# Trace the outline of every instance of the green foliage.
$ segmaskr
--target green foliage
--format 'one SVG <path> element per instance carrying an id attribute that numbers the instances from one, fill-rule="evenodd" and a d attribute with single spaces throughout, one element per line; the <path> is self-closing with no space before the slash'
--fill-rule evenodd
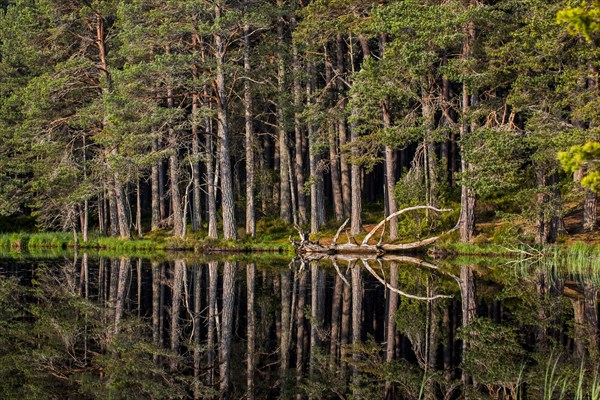
<path id="1" fill-rule="evenodd" d="M 581 185 L 589 188 L 593 191 L 600 193 L 600 142 L 588 142 L 583 145 L 575 145 L 570 147 L 568 151 L 558 153 L 558 158 L 564 170 L 573 173 L 581 168 L 585 168 L 587 172 L 581 182 Z"/>
<path id="2" fill-rule="evenodd" d="M 557 21 L 560 23 L 564 23 L 568 24 L 568 28 L 571 33 L 577 33 L 583 35 L 588 41 L 592 41 L 592 35 L 600 30 L 600 5 L 598 1 L 594 0 L 591 4 L 588 2 L 576 7 L 569 7 L 559 11 L 557 14 Z"/>

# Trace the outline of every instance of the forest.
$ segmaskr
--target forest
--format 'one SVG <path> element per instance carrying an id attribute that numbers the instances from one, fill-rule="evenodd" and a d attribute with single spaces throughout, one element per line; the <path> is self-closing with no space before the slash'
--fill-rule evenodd
<path id="1" fill-rule="evenodd" d="M 532 243 L 553 243 L 565 229 L 565 215 L 577 216 L 579 231 L 597 230 L 597 193 L 600 189 L 600 81 L 600 7 L 595 1 L 579 5 L 563 0 L 165 0 L 1 0 L 0 9 L 0 231 L 16 231 L 31 223 L 41 230 L 75 232 L 87 243 L 90 232 L 127 239 L 161 229 L 182 240 L 190 233 L 228 240 L 260 234 L 260 221 L 279 221 L 318 233 L 327 224 L 335 229 L 348 217 L 350 236 L 362 233 L 367 222 L 375 222 L 406 207 L 425 206 L 454 209 L 447 223 L 458 226 L 461 241 L 473 241 L 482 218 L 525 222 Z M 390 242 L 418 231 L 426 236 L 433 216 L 415 218 L 411 227 L 392 219 L 387 234 Z"/>

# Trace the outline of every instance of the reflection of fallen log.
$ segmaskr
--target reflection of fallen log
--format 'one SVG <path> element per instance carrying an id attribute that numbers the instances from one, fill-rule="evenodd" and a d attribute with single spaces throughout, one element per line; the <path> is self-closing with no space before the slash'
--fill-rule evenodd
<path id="1" fill-rule="evenodd" d="M 433 269 L 440 273 L 448 276 L 455 280 L 460 285 L 460 279 L 452 274 L 442 271 L 434 264 L 418 258 L 409 256 L 387 255 L 380 257 L 368 257 L 345 255 L 310 254 L 312 255 L 301 256 L 302 262 L 324 260 L 331 260 L 336 272 L 346 286 L 350 287 L 351 285 L 342 273 L 337 261 L 342 260 L 348 263 L 348 268 L 361 261 L 365 269 L 383 285 L 389 290 L 398 294 L 404 297 L 416 300 L 432 301 L 433 300 L 453 297 L 453 295 L 438 294 L 430 296 L 421 296 L 408 293 L 390 285 L 385 279 L 385 275 L 382 277 L 370 266 L 369 261 L 376 261 L 379 265 L 381 271 L 384 272 L 382 261 L 401 262 L 415 264 L 420 267 Z"/>
<path id="2" fill-rule="evenodd" d="M 296 227 L 300 237 L 300 241 L 290 239 L 296 250 L 300 255 L 318 253 L 329 254 L 369 254 L 382 255 L 388 253 L 399 252 L 421 248 L 432 244 L 438 240 L 442 235 L 440 235 L 411 243 L 401 244 L 386 244 L 382 242 L 385 231 L 385 226 L 391 219 L 409 211 L 426 209 L 438 212 L 448 212 L 452 209 L 440 209 L 430 206 L 415 206 L 402 209 L 392 214 L 384 219 L 371 230 L 365 237 L 360 244 L 356 242 L 351 244 L 349 235 L 347 244 L 336 244 L 339 237 L 349 220 L 347 219 L 339 228 L 330 245 L 321 244 L 310 240 L 307 233 L 303 232 L 299 227 Z M 369 244 L 369 241 L 383 225 L 383 229 L 378 244 Z M 442 234 L 447 234 L 459 228 L 457 224 L 455 227 L 450 230 Z"/>

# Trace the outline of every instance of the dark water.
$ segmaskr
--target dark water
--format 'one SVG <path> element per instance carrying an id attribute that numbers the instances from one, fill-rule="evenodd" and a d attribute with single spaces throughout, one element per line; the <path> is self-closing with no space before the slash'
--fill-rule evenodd
<path id="1" fill-rule="evenodd" d="M 598 274 L 539 260 L 535 262 L 515 262 L 508 260 L 447 260 L 433 264 L 409 258 L 386 260 L 325 260 L 304 262 L 279 256 L 208 258 L 175 255 L 160 259 L 137 257 L 104 257 L 82 254 L 35 260 L 24 256 L 0 258 L 0 398 L 110 398 L 202 398 L 263 399 L 267 398 L 444 399 L 599 399 Z"/>

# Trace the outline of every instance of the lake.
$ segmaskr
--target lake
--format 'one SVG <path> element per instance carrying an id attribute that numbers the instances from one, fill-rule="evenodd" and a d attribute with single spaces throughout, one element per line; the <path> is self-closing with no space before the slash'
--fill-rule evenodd
<path id="1" fill-rule="evenodd" d="M 279 254 L 248 256 L 203 257 L 189 253 L 131 256 L 90 253 L 16 254 L 0 256 L 0 397 L 24 399 L 217 398 L 244 399 L 284 398 L 343 399 L 600 399 L 598 301 L 599 273 L 554 259 L 523 257 L 516 259 L 473 258 L 428 260 L 405 256 L 383 259 L 338 259 L 302 260 Z"/>

